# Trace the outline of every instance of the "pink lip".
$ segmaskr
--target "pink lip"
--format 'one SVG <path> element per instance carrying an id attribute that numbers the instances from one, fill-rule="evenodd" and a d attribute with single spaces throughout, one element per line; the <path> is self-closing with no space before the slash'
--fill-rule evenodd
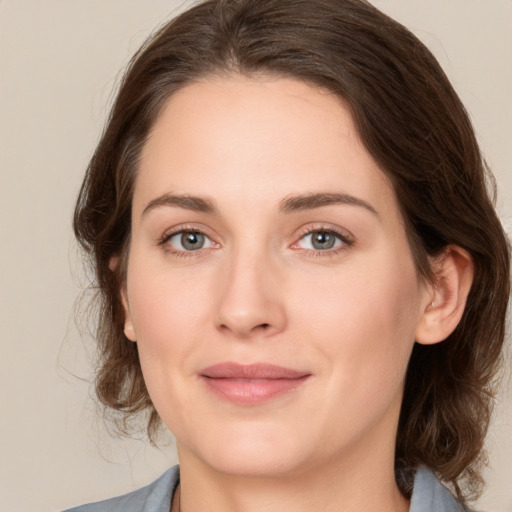
<path id="1" fill-rule="evenodd" d="M 299 371 L 274 365 L 264 363 L 245 365 L 230 362 L 226 362 L 203 369 L 200 373 L 200 377 L 210 390 L 222 398 L 239 405 L 255 405 L 266 401 L 279 395 L 293 391 L 306 381 L 311 374 L 303 371 Z"/>

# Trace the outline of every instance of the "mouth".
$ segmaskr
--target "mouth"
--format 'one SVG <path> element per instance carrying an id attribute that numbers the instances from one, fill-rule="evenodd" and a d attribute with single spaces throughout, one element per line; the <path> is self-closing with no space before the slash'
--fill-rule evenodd
<path id="1" fill-rule="evenodd" d="M 295 391 L 300 387 L 311 377 L 311 373 L 264 363 L 245 365 L 230 362 L 226 362 L 203 369 L 200 373 L 200 378 L 212 392 L 222 399 L 238 405 L 256 405 L 267 401 L 281 395 Z"/>

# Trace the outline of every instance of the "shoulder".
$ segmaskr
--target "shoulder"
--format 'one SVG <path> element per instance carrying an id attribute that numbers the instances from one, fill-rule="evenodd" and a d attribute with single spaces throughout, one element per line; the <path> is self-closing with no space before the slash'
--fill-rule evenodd
<path id="1" fill-rule="evenodd" d="M 152 483 L 142 488 L 124 495 L 97 502 L 75 507 L 67 510 L 64 512 L 166 512 L 170 509 L 171 497 L 179 481 L 179 466 L 174 466 L 168 470 L 160 477 Z"/>
<path id="2" fill-rule="evenodd" d="M 432 471 L 421 465 L 416 473 L 411 501 L 410 512 L 470 512 L 462 504 L 458 502 L 448 489 L 442 484 L 441 484 Z"/>

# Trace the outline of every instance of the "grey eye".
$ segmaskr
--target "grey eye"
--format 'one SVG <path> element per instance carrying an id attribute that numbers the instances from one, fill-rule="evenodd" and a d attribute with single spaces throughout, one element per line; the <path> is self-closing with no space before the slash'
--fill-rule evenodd
<path id="1" fill-rule="evenodd" d="M 328 231 L 322 230 L 316 230 L 318 231 L 313 231 L 307 234 L 301 238 L 301 244 L 302 248 L 323 251 L 335 248 L 341 246 L 343 242 L 340 236 L 334 233 Z"/>
<path id="2" fill-rule="evenodd" d="M 196 250 L 200 249 L 204 246 L 205 238 L 203 234 L 196 232 L 184 232 L 181 236 L 181 243 L 184 248 L 188 250 Z"/>
<path id="3" fill-rule="evenodd" d="M 336 237 L 332 234 L 327 232 L 316 232 L 312 234 L 311 243 L 314 248 L 320 250 L 330 249 L 334 247 L 336 241 Z"/>
<path id="4" fill-rule="evenodd" d="M 212 245 L 210 239 L 203 233 L 196 231 L 181 231 L 176 233 L 169 238 L 167 242 L 170 245 L 177 251 L 196 251 Z"/>

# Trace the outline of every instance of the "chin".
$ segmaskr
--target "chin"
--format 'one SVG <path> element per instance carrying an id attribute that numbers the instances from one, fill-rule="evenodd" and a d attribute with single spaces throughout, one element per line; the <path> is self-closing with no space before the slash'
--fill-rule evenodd
<path id="1" fill-rule="evenodd" d="M 189 448 L 181 448 L 180 453 L 184 450 L 191 451 L 200 462 L 220 473 L 239 476 L 247 476 L 258 478 L 278 477 L 295 473 L 307 465 L 309 459 L 307 447 L 288 432 L 281 432 L 271 428 L 263 429 L 246 428 L 241 432 L 236 429 L 229 429 L 220 436 L 212 435 L 211 431 L 203 437 L 200 444 Z M 238 429 L 243 429 L 243 424 Z"/>
<path id="2" fill-rule="evenodd" d="M 280 449 L 273 448 L 262 450 L 256 446 L 245 450 L 226 450 L 210 461 L 203 461 L 210 465 L 217 472 L 230 475 L 257 478 L 277 478 L 297 473 L 303 465 L 296 455 L 283 453 Z"/>

